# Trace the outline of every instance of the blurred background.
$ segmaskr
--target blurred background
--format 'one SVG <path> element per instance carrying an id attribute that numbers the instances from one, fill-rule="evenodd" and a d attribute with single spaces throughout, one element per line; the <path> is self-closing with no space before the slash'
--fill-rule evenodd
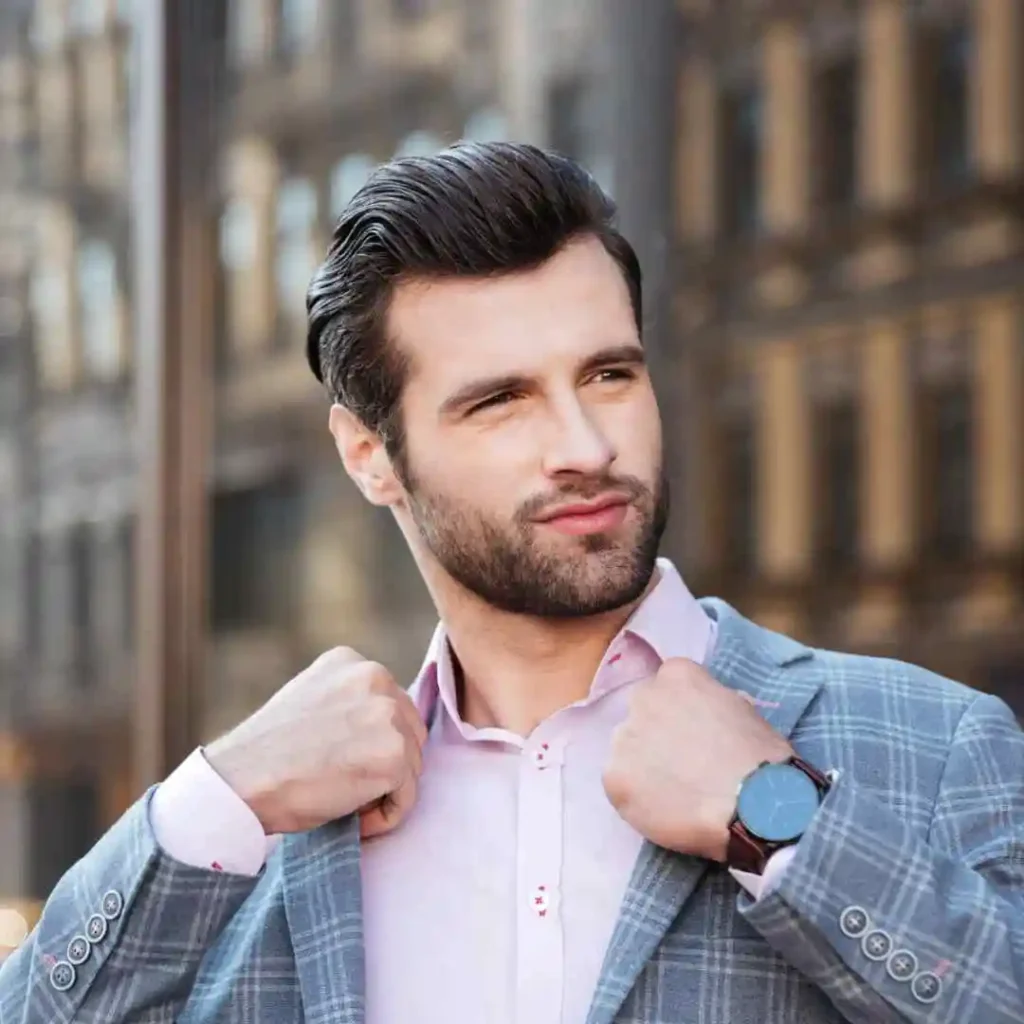
<path id="1" fill-rule="evenodd" d="M 397 153 L 429 153 L 458 138 L 535 140 L 580 159 L 617 199 L 648 280 L 648 335 L 666 419 L 675 514 L 666 548 L 697 593 L 723 596 L 756 620 L 812 643 L 909 659 L 999 695 L 1024 714 L 1024 373 L 1024 5 L 1015 0 L 85 0 L 0 0 L 0 905 L 32 922 L 39 901 L 135 797 L 202 741 L 237 721 L 325 648 L 348 643 L 411 681 L 435 620 L 398 530 L 348 486 L 326 431 L 327 401 L 304 365 L 304 293 L 338 213 L 374 166 Z"/>

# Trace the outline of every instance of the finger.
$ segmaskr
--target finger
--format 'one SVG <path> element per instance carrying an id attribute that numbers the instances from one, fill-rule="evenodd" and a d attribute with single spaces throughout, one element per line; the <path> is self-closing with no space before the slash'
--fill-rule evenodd
<path id="1" fill-rule="evenodd" d="M 369 838 L 387 833 L 395 828 L 402 820 L 415 803 L 417 788 L 415 777 L 410 774 L 405 781 L 396 791 L 381 798 L 360 813 L 360 833 L 363 838 Z"/>
<path id="2" fill-rule="evenodd" d="M 404 721 L 406 721 L 418 747 L 422 748 L 426 741 L 427 737 L 426 727 L 415 704 L 406 691 L 400 690 L 396 700 Z"/>
<path id="3" fill-rule="evenodd" d="M 403 737 L 407 764 L 414 777 L 418 777 L 422 773 L 423 763 L 422 746 L 407 717 L 403 715 L 399 719 L 396 724 Z"/>

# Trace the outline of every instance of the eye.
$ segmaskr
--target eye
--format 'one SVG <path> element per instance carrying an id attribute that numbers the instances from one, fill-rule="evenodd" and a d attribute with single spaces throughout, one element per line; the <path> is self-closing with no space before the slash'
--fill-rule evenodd
<path id="1" fill-rule="evenodd" d="M 617 382 L 635 379 L 636 373 L 631 369 L 624 367 L 608 367 L 598 371 L 592 376 L 591 380 L 597 382 Z"/>
<path id="2" fill-rule="evenodd" d="M 468 410 L 467 415 L 471 416 L 479 412 L 505 405 L 514 400 L 517 396 L 515 392 L 509 391 L 504 391 L 495 394 L 474 405 Z"/>

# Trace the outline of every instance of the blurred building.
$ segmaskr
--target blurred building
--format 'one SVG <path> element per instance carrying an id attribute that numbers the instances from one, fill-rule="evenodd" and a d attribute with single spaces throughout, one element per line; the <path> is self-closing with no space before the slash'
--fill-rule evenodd
<path id="1" fill-rule="evenodd" d="M 398 530 L 349 486 L 326 432 L 327 402 L 303 363 L 304 292 L 340 209 L 378 163 L 397 153 L 430 152 L 459 137 L 533 139 L 582 159 L 625 203 L 649 268 L 670 290 L 671 317 L 656 324 L 675 493 L 675 532 L 668 543 L 698 593 L 719 593 L 756 618 L 819 644 L 908 657 L 1024 705 L 1024 641 L 1019 636 L 1022 575 L 1022 160 L 1024 156 L 1024 14 L 1018 0 L 819 0 L 812 4 L 695 0 L 645 0 L 642 19 L 625 0 L 208 0 L 204 53 L 215 73 L 182 109 L 204 158 L 184 165 L 201 205 L 190 251 L 202 298 L 182 322 L 212 338 L 208 390 L 185 399 L 210 412 L 206 647 L 199 741 L 240 718 L 327 646 L 350 644 L 412 678 L 434 618 Z M 132 5 L 124 0 L 5 0 L 0 5 L 0 898 L 44 899 L 58 876 L 130 802 L 131 706 L 139 681 L 134 655 L 155 641 L 136 630 L 134 545 L 142 479 L 137 434 L 129 157 L 133 90 Z"/>
<path id="2" fill-rule="evenodd" d="M 0 896 L 44 896 L 70 861 L 117 815 L 127 799 L 128 715 L 132 676 L 132 543 L 135 463 L 130 394 L 129 294 L 130 284 L 127 135 L 128 43 L 124 4 L 9 0 L 0 9 L 0 364 Z"/>
<path id="3" fill-rule="evenodd" d="M 376 165 L 397 153 L 429 153 L 458 138 L 530 137 L 574 154 L 607 178 L 610 162 L 601 104 L 605 54 L 595 0 L 210 0 L 204 6 L 200 66 L 214 69 L 201 86 L 183 89 L 180 108 L 191 129 L 180 172 L 203 209 L 188 255 L 207 288 L 178 321 L 213 338 L 209 391 L 184 400 L 212 404 L 208 477 L 207 637 L 198 741 L 239 720 L 324 649 L 344 642 L 387 662 L 401 679 L 413 677 L 433 625 L 429 602 L 391 517 L 373 513 L 347 482 L 326 430 L 328 404 L 304 362 L 304 295 L 339 211 Z M 133 692 L 140 684 L 133 654 L 155 638 L 137 635 L 135 550 L 142 481 L 136 403 L 130 156 L 134 75 L 132 3 L 121 0 L 8 0 L 0 6 L 0 575 L 0 907 L 21 898 L 38 901 L 132 799 Z M 195 185 L 208 161 L 217 172 Z"/>
<path id="4" fill-rule="evenodd" d="M 697 1 L 680 4 L 684 23 L 678 98 L 678 255 L 676 300 L 678 419 L 687 449 L 684 548 L 691 581 L 701 592 L 720 592 L 759 619 L 822 645 L 900 655 L 1002 695 L 1024 713 L 1024 638 L 1021 634 L 1024 406 L 1024 254 L 1021 247 L 1024 182 L 1024 9 L 1018 0 L 874 0 L 779 4 Z"/>

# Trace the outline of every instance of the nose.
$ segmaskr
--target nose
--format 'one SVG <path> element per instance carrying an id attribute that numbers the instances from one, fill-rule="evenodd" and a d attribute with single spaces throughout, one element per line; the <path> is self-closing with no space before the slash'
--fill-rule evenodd
<path id="1" fill-rule="evenodd" d="M 546 474 L 553 477 L 569 475 L 598 476 L 605 474 L 616 456 L 616 450 L 597 422 L 576 396 L 554 411 L 552 435 L 548 441 L 544 458 L 544 469 Z"/>

